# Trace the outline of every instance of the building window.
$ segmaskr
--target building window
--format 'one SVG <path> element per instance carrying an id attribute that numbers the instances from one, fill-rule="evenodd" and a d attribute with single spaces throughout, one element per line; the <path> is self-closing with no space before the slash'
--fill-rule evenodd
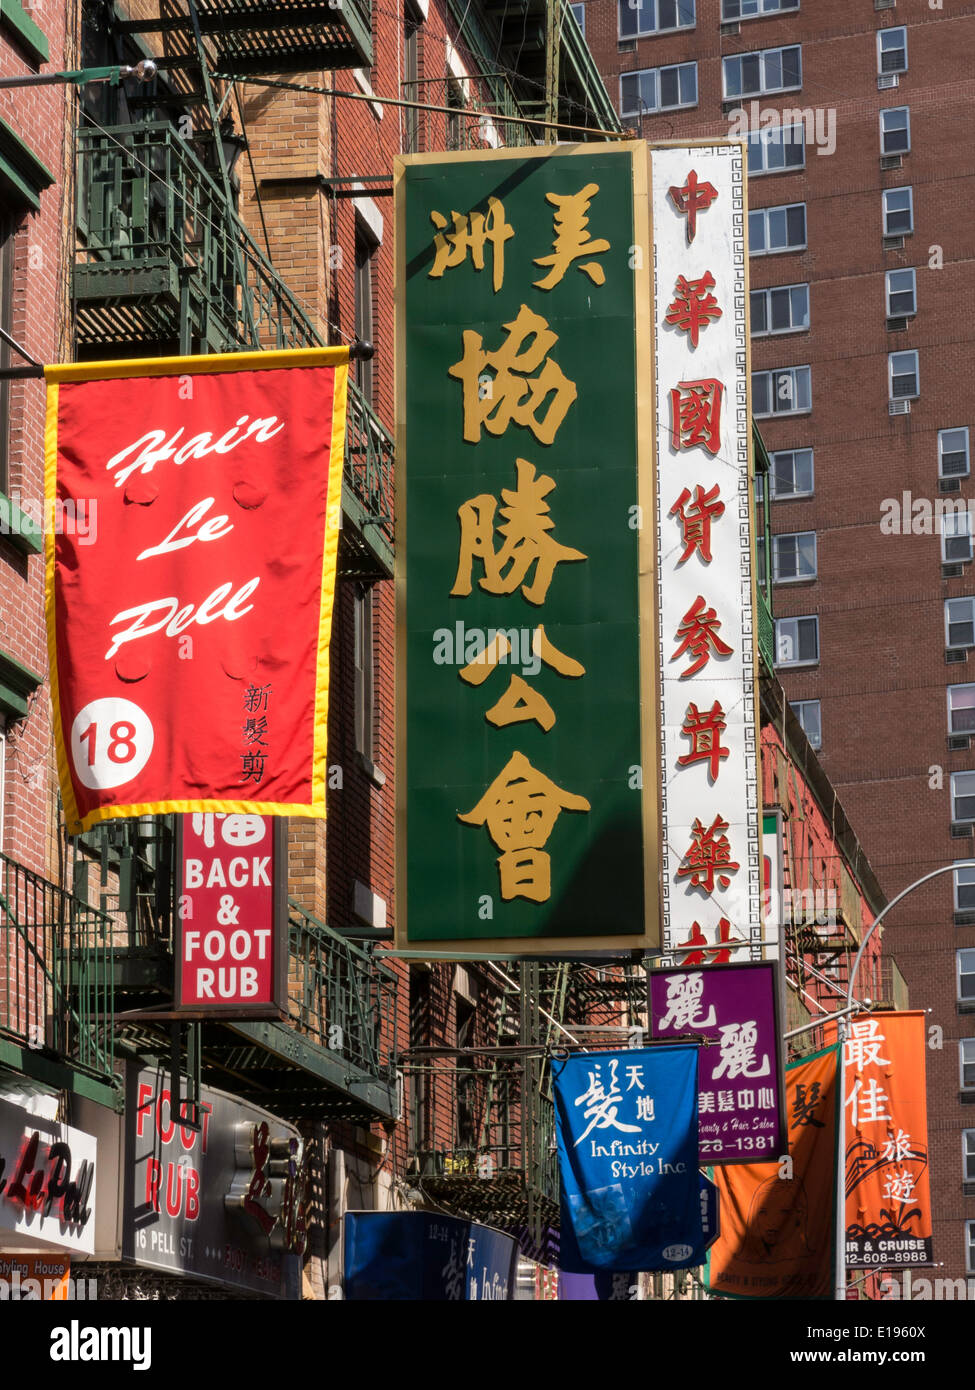
<path id="1" fill-rule="evenodd" d="M 806 248 L 806 207 L 804 203 L 754 210 L 749 213 L 749 250 L 752 255 L 770 254 L 778 252 Z"/>
<path id="2" fill-rule="evenodd" d="M 905 26 L 877 31 L 878 75 L 906 72 L 908 68 L 907 51 L 907 31 Z"/>
<path id="3" fill-rule="evenodd" d="M 880 112 L 880 134 L 881 154 L 886 156 L 909 152 L 910 146 L 909 107 L 885 109 Z"/>
<path id="4" fill-rule="evenodd" d="M 752 176 L 805 168 L 805 127 L 801 125 L 779 126 L 750 133 L 747 138 L 748 175 Z"/>
<path id="5" fill-rule="evenodd" d="M 946 512 L 939 519 L 942 538 L 942 561 L 946 564 L 969 563 L 973 557 L 972 532 L 972 519 L 970 514 L 967 510 Z"/>
<path id="6" fill-rule="evenodd" d="M 938 436 L 939 477 L 945 478 L 967 476 L 970 470 L 969 461 L 969 432 L 968 427 L 940 430 Z"/>
<path id="7" fill-rule="evenodd" d="M 774 582 L 791 582 L 814 579 L 817 573 L 817 557 L 816 534 L 813 530 L 809 532 L 781 534 L 772 537 L 773 577 Z"/>
<path id="8" fill-rule="evenodd" d="M 812 665 L 819 663 L 819 624 L 818 615 L 794 618 L 775 619 L 776 650 L 775 665 L 781 667 L 792 666 Z"/>
<path id="9" fill-rule="evenodd" d="M 810 324 L 809 293 L 808 283 L 750 291 L 751 332 L 754 337 L 807 330 Z"/>
<path id="10" fill-rule="evenodd" d="M 968 1274 L 975 1275 L 975 1220 L 969 1220 L 965 1222 L 966 1240 L 966 1270 Z"/>
<path id="11" fill-rule="evenodd" d="M 373 654 L 373 591 L 371 587 L 363 586 L 356 589 L 354 601 L 354 692 L 356 751 L 371 763 L 373 759 L 374 739 L 375 691 Z"/>
<path id="12" fill-rule="evenodd" d="M 888 317 L 911 316 L 916 314 L 916 273 L 914 269 L 900 269 L 886 272 L 886 311 Z"/>
<path id="13" fill-rule="evenodd" d="M 962 1002 L 975 1001 L 975 948 L 956 950 L 958 1000 Z M 975 819 L 975 794 L 971 797 L 972 803 L 972 814 L 968 819 Z M 967 774 L 953 774 L 953 782 L 955 776 L 963 776 Z M 975 793 L 975 784 L 973 784 L 973 793 Z M 968 775 L 975 778 L 975 774 Z"/>
<path id="14" fill-rule="evenodd" d="M 770 49 L 723 58 L 724 100 L 795 90 L 801 87 L 801 48 L 797 46 Z"/>
<path id="15" fill-rule="evenodd" d="M 814 495 L 814 461 L 812 448 L 799 450 L 777 451 L 770 454 L 770 491 L 773 498 L 777 499 Z"/>
<path id="16" fill-rule="evenodd" d="M 354 297 L 354 326 L 356 335 L 361 341 L 374 342 L 373 294 L 373 264 L 376 245 L 361 222 L 356 217 Z M 372 406 L 374 402 L 374 359 L 367 360 L 360 358 L 355 361 L 355 377 L 357 386 L 368 404 Z"/>
<path id="17" fill-rule="evenodd" d="M 447 77 L 447 99 L 446 104 L 450 110 L 446 117 L 445 143 L 447 151 L 457 151 L 464 149 L 465 123 L 463 113 L 467 107 L 466 95 L 463 81 L 453 77 Z"/>
<path id="18" fill-rule="evenodd" d="M 975 1182 L 975 1129 L 967 1129 L 962 1131 L 962 1153 L 963 1179 L 966 1183 Z"/>
<path id="19" fill-rule="evenodd" d="M 966 734 L 975 732 L 975 684 L 961 684 L 947 687 L 948 717 L 948 730 L 950 734 Z M 975 907 L 975 870 L 956 870 L 956 890 L 957 888 L 957 874 L 968 873 L 972 874 L 973 891 L 972 906 Z"/>
<path id="20" fill-rule="evenodd" d="M 807 412 L 811 409 L 811 372 L 807 366 L 752 373 L 752 393 L 753 413 L 755 418 Z"/>
<path id="21" fill-rule="evenodd" d="M 585 4 L 581 3 L 572 3 L 569 7 L 584 37 L 585 34 Z"/>
<path id="22" fill-rule="evenodd" d="M 422 21 L 411 5 L 406 3 L 404 15 L 403 87 L 403 94 L 405 101 L 419 101 L 419 33 Z M 404 153 L 415 153 L 419 151 L 420 111 L 406 106 L 403 111 Z"/>
<path id="23" fill-rule="evenodd" d="M 884 190 L 882 197 L 883 217 L 883 235 L 888 236 L 912 234 L 914 229 L 913 216 L 913 189 L 909 187 Z"/>
<path id="24" fill-rule="evenodd" d="M 621 115 L 640 116 L 670 109 L 692 106 L 697 103 L 697 63 L 684 64 L 620 74 Z"/>
<path id="25" fill-rule="evenodd" d="M 959 1040 L 960 1082 L 963 1090 L 975 1090 L 975 1038 Z"/>
<path id="26" fill-rule="evenodd" d="M 780 13 L 799 9 L 799 0 L 722 0 L 721 22 L 730 22 Z"/>
<path id="27" fill-rule="evenodd" d="M 917 351 L 906 351 L 888 354 L 889 370 L 889 399 L 917 398 L 919 394 L 919 371 Z"/>
<path id="28" fill-rule="evenodd" d="M 680 29 L 693 28 L 696 22 L 696 0 L 619 0 L 619 39 L 628 39 Z"/>
<path id="29" fill-rule="evenodd" d="M 821 704 L 819 700 L 790 702 L 800 724 L 803 729 L 812 748 L 817 751 L 821 749 L 822 742 L 821 725 Z"/>
<path id="30" fill-rule="evenodd" d="M 946 645 L 949 649 L 975 647 L 975 598 L 968 597 L 945 600 L 945 617 Z"/>
<path id="31" fill-rule="evenodd" d="M 959 772 L 951 774 L 952 822 L 966 822 L 975 821 L 975 772 Z M 969 969 L 975 973 L 975 949 L 968 953 L 971 959 Z M 971 997 L 975 997 L 975 975 L 972 975 L 971 983 L 972 991 Z M 960 995 L 966 999 L 970 995 Z"/>

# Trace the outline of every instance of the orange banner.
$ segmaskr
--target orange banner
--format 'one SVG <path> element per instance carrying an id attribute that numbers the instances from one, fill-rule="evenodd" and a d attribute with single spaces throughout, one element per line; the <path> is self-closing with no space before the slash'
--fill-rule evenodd
<path id="1" fill-rule="evenodd" d="M 921 1010 L 859 1015 L 848 1023 L 845 1057 L 846 1264 L 851 1269 L 929 1266 L 933 1261 L 926 1105 L 925 1016 Z"/>
<path id="2" fill-rule="evenodd" d="M 714 1180 L 720 1195 L 720 1236 L 710 1252 L 707 1279 L 710 1292 L 724 1297 L 766 1299 L 811 1299 L 832 1297 L 835 1246 L 836 1176 L 838 1128 L 838 1049 L 836 1045 L 786 1067 L 786 1098 L 790 1155 L 775 1162 L 714 1169 Z"/>

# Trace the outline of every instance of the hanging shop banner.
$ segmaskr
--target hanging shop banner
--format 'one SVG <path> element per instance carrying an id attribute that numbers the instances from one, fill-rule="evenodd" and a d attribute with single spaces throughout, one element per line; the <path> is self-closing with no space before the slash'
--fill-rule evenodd
<path id="1" fill-rule="evenodd" d="M 178 967 L 176 973 L 176 1011 L 239 1018 L 279 1018 L 286 1009 L 288 942 L 286 847 L 287 822 L 281 818 L 196 812 L 179 818 L 177 860 L 180 866 L 180 892 L 178 906 Z"/>
<path id="2" fill-rule="evenodd" d="M 397 925 L 399 946 L 446 952 L 476 941 L 479 950 L 538 955 L 585 948 L 626 949 L 659 945 L 659 861 L 654 612 L 649 243 L 646 144 L 409 156 L 396 163 L 398 286 L 397 596 L 398 659 L 397 783 L 400 838 Z"/>
<path id="3" fill-rule="evenodd" d="M 558 1297 L 560 1301 L 633 1301 L 640 1298 L 639 1272 L 615 1272 L 605 1271 L 594 1274 L 579 1274 L 560 1272 L 558 1284 Z"/>
<path id="4" fill-rule="evenodd" d="M 846 1265 L 850 1268 L 868 1269 L 932 1265 L 933 1253 L 926 1100 L 926 1047 L 925 1014 L 919 1010 L 856 1016 L 848 1023 L 845 1056 Z"/>
<path id="5" fill-rule="evenodd" d="M 46 503 L 54 522 L 46 537 L 48 635 L 54 720 L 61 788 L 71 834 L 113 817 L 191 811 L 325 816 L 329 640 L 341 510 L 348 352 L 345 348 L 103 363 L 47 368 Z"/>
<path id="6" fill-rule="evenodd" d="M 4 1100 L 0 1100 L 0 1245 L 9 1251 L 40 1244 L 87 1256 L 94 1252 L 96 1138 L 86 1131 L 66 1125 Z"/>
<path id="7" fill-rule="evenodd" d="M 697 1048 L 681 1046 L 576 1055 L 552 1063 L 560 1176 L 561 1223 L 559 1265 L 564 1271 L 584 1273 L 682 1267 L 702 1242 L 702 1206 L 697 1137 Z"/>
<path id="8" fill-rule="evenodd" d="M 690 970 L 659 970 L 650 972 L 650 1027 L 654 1037 L 671 1041 L 690 1035 L 706 1039 L 710 1045 L 702 1047 L 699 1054 L 698 1095 L 700 1161 L 705 1164 L 747 1163 L 786 1151 L 785 1092 L 781 1055 L 778 968 L 772 961 L 724 966 L 703 966 Z"/>
<path id="9" fill-rule="evenodd" d="M 365 1212 L 345 1213 L 344 1288 L 346 1300 L 373 1301 L 481 1301 L 514 1300 L 519 1250 L 515 1238 L 481 1224 L 434 1212 Z"/>
<path id="10" fill-rule="evenodd" d="M 790 1165 L 782 1154 L 774 1162 L 714 1170 L 721 1208 L 721 1235 L 709 1255 L 708 1284 L 710 1292 L 726 1297 L 766 1299 L 830 1299 L 834 1286 L 836 1182 L 839 1125 L 838 1048 L 834 1046 L 786 1067 L 786 1087 Z"/>
<path id="11" fill-rule="evenodd" d="M 782 812 L 780 808 L 762 813 L 762 915 L 764 932 L 763 949 L 764 960 L 783 960 L 784 918 L 784 891 L 782 833 Z"/>
<path id="12" fill-rule="evenodd" d="M 662 735 L 663 942 L 665 966 L 758 960 L 763 954 L 760 796 L 758 747 L 756 599 L 752 557 L 754 526 L 750 480 L 749 343 L 747 303 L 746 182 L 745 147 L 739 142 L 706 142 L 651 150 L 655 285 L 654 323 L 657 442 L 657 568 Z"/>

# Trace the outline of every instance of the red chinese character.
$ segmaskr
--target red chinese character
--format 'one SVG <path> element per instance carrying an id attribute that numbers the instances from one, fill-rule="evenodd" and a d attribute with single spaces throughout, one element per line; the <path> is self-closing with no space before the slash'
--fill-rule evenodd
<path id="1" fill-rule="evenodd" d="M 696 818 L 692 827 L 692 842 L 685 854 L 683 862 L 676 872 L 677 878 L 690 877 L 692 888 L 702 888 L 708 894 L 713 893 L 715 877 L 721 889 L 727 889 L 731 878 L 718 870 L 738 871 L 740 865 L 730 859 L 730 845 L 724 832 L 728 829 L 728 823 L 718 814 L 709 828 L 705 829 L 701 821 Z"/>
<path id="2" fill-rule="evenodd" d="M 712 561 L 710 545 L 712 519 L 720 518 L 725 512 L 725 505 L 718 500 L 720 490 L 717 484 L 707 492 L 698 483 L 694 489 L 693 499 L 689 490 L 685 488 L 672 507 L 669 514 L 678 516 L 681 527 L 685 549 L 678 563 L 682 564 L 697 550 L 706 564 Z"/>
<path id="3" fill-rule="evenodd" d="M 671 434 L 673 445 L 678 451 L 703 446 L 713 455 L 717 455 L 720 445 L 720 414 L 724 385 L 713 378 L 690 382 L 682 382 L 670 391 L 671 409 Z"/>
<path id="4" fill-rule="evenodd" d="M 276 1217 L 266 1210 L 262 1200 L 271 1195 L 272 1187 L 268 1177 L 267 1169 L 270 1158 L 270 1147 L 269 1128 L 265 1121 L 253 1128 L 252 1151 L 254 1168 L 249 1186 L 242 1203 L 244 1211 L 254 1218 L 266 1236 L 274 1226 Z"/>
<path id="5" fill-rule="evenodd" d="M 681 675 L 681 679 L 695 674 L 710 660 L 712 648 L 715 655 L 728 656 L 732 654 L 732 648 L 726 645 L 717 635 L 717 630 L 722 625 L 713 608 L 707 607 L 705 599 L 700 594 L 685 615 L 675 635 L 683 641 L 671 656 L 674 661 L 688 651 L 695 659 Z"/>
<path id="6" fill-rule="evenodd" d="M 708 713 L 701 713 L 694 702 L 689 704 L 680 733 L 692 740 L 691 750 L 677 759 L 677 764 L 682 767 L 701 761 L 709 762 L 709 776 L 712 783 L 718 778 L 720 760 L 728 757 L 730 750 L 720 744 L 720 735 L 727 727 L 723 709 L 716 700 Z"/>
<path id="7" fill-rule="evenodd" d="M 703 930 L 696 921 L 692 925 L 691 937 L 685 943 L 678 943 L 677 949 L 695 947 L 678 963 L 683 967 L 708 964 L 711 956 L 710 964 L 729 964 L 733 948 L 747 945 L 746 940 L 731 938 L 732 925 L 728 918 L 721 917 L 718 926 L 718 938 L 714 945 L 709 944 Z"/>
<path id="8" fill-rule="evenodd" d="M 683 187 L 670 186 L 669 195 L 679 213 L 687 216 L 687 240 L 690 245 L 696 234 L 696 221 L 698 211 L 706 211 L 718 196 L 718 192 L 710 182 L 699 183 L 696 172 L 692 169 L 688 175 L 687 181 Z"/>
<path id="9" fill-rule="evenodd" d="M 669 306 L 665 321 L 688 333 L 693 347 L 697 348 L 700 329 L 722 316 L 722 311 L 718 306 L 716 298 L 708 292 L 716 285 L 711 272 L 707 271 L 700 279 L 690 280 L 681 275 L 677 278 L 674 302 Z"/>

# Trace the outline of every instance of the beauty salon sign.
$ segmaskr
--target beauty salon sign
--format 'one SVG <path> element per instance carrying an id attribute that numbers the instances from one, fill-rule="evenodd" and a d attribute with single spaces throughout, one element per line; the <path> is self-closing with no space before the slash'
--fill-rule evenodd
<path id="1" fill-rule="evenodd" d="M 345 348 L 48 367 L 46 457 L 48 504 L 85 504 L 96 525 L 83 539 L 66 531 L 46 536 L 48 635 L 59 771 L 69 830 L 76 833 L 110 817 L 193 811 L 324 816 L 329 642 L 340 517 L 348 358 Z"/>

